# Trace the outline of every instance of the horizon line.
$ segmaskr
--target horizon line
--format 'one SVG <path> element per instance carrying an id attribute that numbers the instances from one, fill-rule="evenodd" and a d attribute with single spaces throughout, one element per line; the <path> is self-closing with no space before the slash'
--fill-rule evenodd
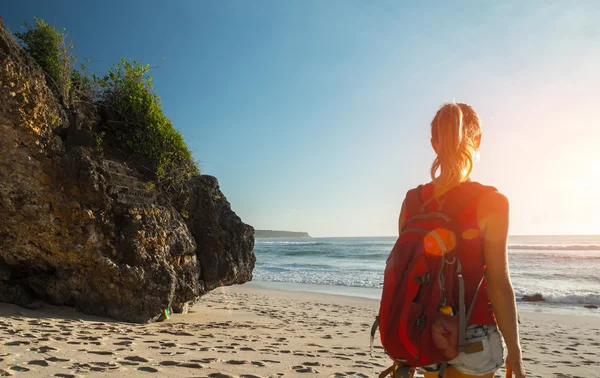
<path id="1" fill-rule="evenodd" d="M 547 236 L 560 237 L 600 237 L 600 234 L 509 234 L 508 237 L 538 237 L 542 236 L 547 237 Z M 310 238 L 374 238 L 376 237 L 395 238 L 399 237 L 396 235 L 372 235 L 364 236 L 366 235 L 346 236 L 310 236 L 310 233 L 308 233 Z"/>

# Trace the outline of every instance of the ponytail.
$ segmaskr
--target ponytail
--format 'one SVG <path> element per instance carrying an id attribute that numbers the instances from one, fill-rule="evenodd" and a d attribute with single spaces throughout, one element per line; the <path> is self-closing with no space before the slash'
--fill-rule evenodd
<path id="1" fill-rule="evenodd" d="M 435 184 L 434 195 L 437 199 L 447 192 L 469 178 L 474 165 L 473 153 L 478 150 L 481 133 L 479 117 L 471 106 L 461 103 L 448 103 L 439 109 L 431 124 L 432 139 L 437 145 L 437 155 L 431 167 L 431 177 Z M 436 177 L 438 170 L 441 172 Z"/>

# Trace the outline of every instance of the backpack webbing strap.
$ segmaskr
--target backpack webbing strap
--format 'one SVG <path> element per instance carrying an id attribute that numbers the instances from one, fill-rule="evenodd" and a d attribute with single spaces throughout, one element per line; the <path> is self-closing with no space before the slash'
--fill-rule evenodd
<path id="1" fill-rule="evenodd" d="M 465 352 L 466 338 L 466 331 L 468 327 L 468 322 L 472 314 L 477 297 L 479 293 L 481 287 L 485 278 L 485 271 L 477 287 L 473 298 L 469 306 L 469 308 L 465 313 L 465 304 L 464 295 L 465 291 L 464 286 L 464 279 L 461 273 L 461 268 L 460 261 L 457 261 L 457 273 L 459 288 L 459 340 L 458 349 L 459 353 Z"/>
<path id="2" fill-rule="evenodd" d="M 384 378 L 388 377 L 395 378 L 412 378 L 414 372 L 414 368 L 407 366 L 397 364 L 399 363 L 395 363 L 378 375 L 379 378 Z"/>
<path id="3" fill-rule="evenodd" d="M 444 363 L 440 364 L 440 368 L 438 374 L 438 378 L 444 378 L 444 375 L 448 365 L 448 362 L 442 362 Z"/>
<path id="4" fill-rule="evenodd" d="M 459 327 L 458 352 L 463 353 L 465 349 L 465 335 L 467 326 L 466 321 L 465 307 L 464 294 L 465 290 L 464 285 L 464 279 L 461 272 L 462 268 L 460 262 L 461 261 L 457 261 L 457 275 L 459 287 L 459 308 L 458 312 L 459 318 Z"/>
<path id="5" fill-rule="evenodd" d="M 372 358 L 372 354 L 374 339 L 377 328 L 378 329 L 380 321 L 379 320 L 379 316 L 376 316 L 376 317 L 371 329 L 370 342 L 370 355 Z"/>
<path id="6" fill-rule="evenodd" d="M 406 195 L 405 201 L 406 211 L 406 216 L 407 220 L 414 216 L 420 213 L 423 205 L 421 198 L 421 190 L 424 185 L 420 185 L 415 188 L 408 191 Z"/>
<path id="7" fill-rule="evenodd" d="M 467 312 L 466 316 L 466 320 L 469 321 L 477 298 L 481 287 L 485 279 L 485 273 L 486 269 L 484 269 L 484 273 L 481 279 L 480 280 L 475 292 L 474 296 Z"/>
<path id="8" fill-rule="evenodd" d="M 414 369 L 408 366 L 398 366 L 393 377 L 396 378 L 411 378 Z"/>
<path id="9" fill-rule="evenodd" d="M 384 378 L 388 377 L 393 378 L 412 378 L 414 374 L 414 368 L 409 366 L 400 365 L 396 362 L 392 365 L 379 374 L 378 378 Z"/>
<path id="10" fill-rule="evenodd" d="M 394 363 L 393 365 L 386 369 L 381 373 L 380 373 L 378 377 L 381 378 L 383 378 L 391 376 L 391 372 L 392 374 L 395 370 L 396 366 Z"/>

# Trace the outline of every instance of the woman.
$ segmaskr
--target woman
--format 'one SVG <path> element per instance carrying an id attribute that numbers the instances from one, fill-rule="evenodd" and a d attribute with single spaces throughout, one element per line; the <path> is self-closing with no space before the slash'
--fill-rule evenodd
<path id="1" fill-rule="evenodd" d="M 519 340 L 515 297 L 509 274 L 507 256 L 507 240 L 509 221 L 509 203 L 506 197 L 495 190 L 485 195 L 464 209 L 458 220 L 462 237 L 470 237 L 472 247 L 458 252 L 463 254 L 460 259 L 464 266 L 465 283 L 469 282 L 466 289 L 466 303 L 475 299 L 474 309 L 469 322 L 466 339 L 484 340 L 482 351 L 466 354 L 462 353 L 448 364 L 444 377 L 448 378 L 491 377 L 504 363 L 502 337 L 507 347 L 506 367 L 508 376 L 525 377 Z M 462 103 L 448 103 L 441 107 L 431 123 L 431 144 L 437 155 L 431 168 L 432 181 L 421 189 L 421 200 L 433 207 L 444 201 L 445 195 L 452 190 L 460 191 L 462 184 L 468 181 L 474 164 L 474 157 L 478 152 L 481 136 L 480 119 L 472 107 Z M 438 378 L 440 366 L 435 365 L 424 367 L 424 378 Z M 406 208 L 403 202 L 399 220 L 400 230 L 407 219 Z M 486 278 L 479 292 L 474 288 L 484 269 Z"/>

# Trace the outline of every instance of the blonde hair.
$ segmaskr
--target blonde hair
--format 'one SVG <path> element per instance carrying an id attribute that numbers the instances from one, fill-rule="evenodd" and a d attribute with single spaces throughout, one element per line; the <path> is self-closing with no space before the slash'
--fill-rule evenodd
<path id="1" fill-rule="evenodd" d="M 472 107 L 463 103 L 446 103 L 439 109 L 431 123 L 431 139 L 437 143 L 437 155 L 431 167 L 431 177 L 435 184 L 434 196 L 438 198 L 470 177 L 474 164 L 473 154 L 479 149 L 481 135 L 480 118 Z M 436 176 L 439 168 L 440 174 Z"/>

